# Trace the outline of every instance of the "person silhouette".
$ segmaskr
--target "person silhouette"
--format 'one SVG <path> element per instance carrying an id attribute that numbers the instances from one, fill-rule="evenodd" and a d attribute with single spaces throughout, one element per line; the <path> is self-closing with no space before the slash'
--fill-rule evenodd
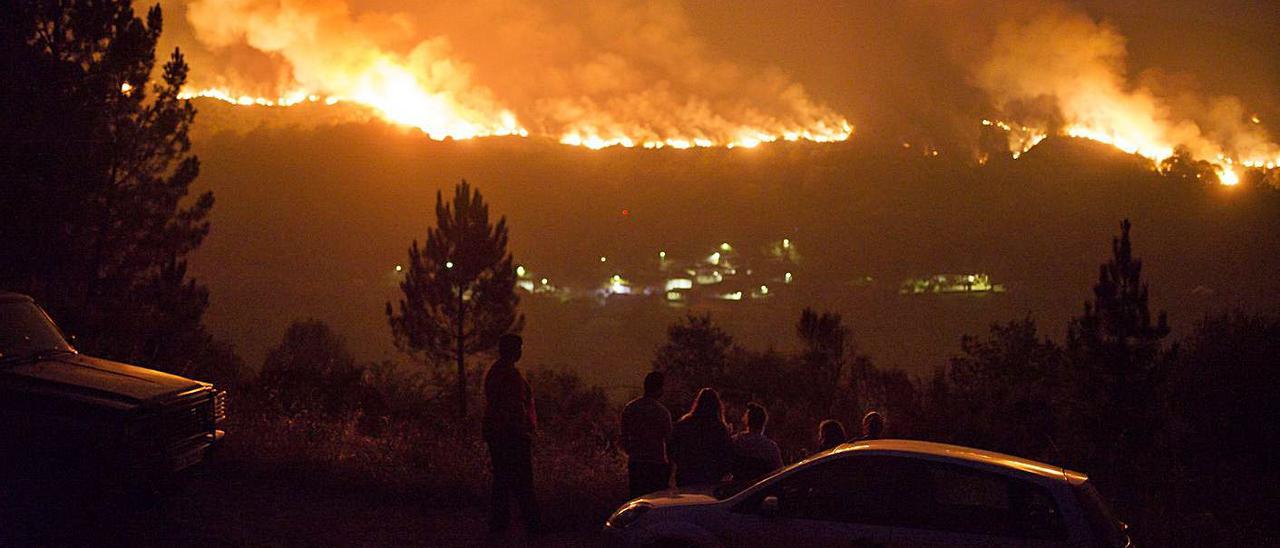
<path id="1" fill-rule="evenodd" d="M 767 437 L 765 432 L 768 416 L 766 409 L 758 403 L 748 403 L 742 419 L 747 431 L 739 433 L 732 438 L 734 449 L 733 476 L 734 481 L 750 481 L 758 479 L 783 466 L 779 447 L 777 443 Z"/>
<path id="2" fill-rule="evenodd" d="M 622 411 L 620 423 L 620 443 L 628 458 L 629 497 L 635 498 L 648 493 L 667 489 L 670 483 L 671 467 L 667 457 L 667 440 L 673 430 L 671 414 L 660 401 L 663 392 L 664 376 L 662 372 L 654 371 L 647 374 L 644 380 L 644 394 L 628 403 Z"/>
<path id="3" fill-rule="evenodd" d="M 883 436 L 885 421 L 882 415 L 875 411 L 869 411 L 863 418 L 861 424 L 861 435 L 853 441 L 859 441 L 879 439 Z"/>
<path id="4" fill-rule="evenodd" d="M 514 334 L 503 334 L 498 341 L 499 357 L 486 373 L 484 380 L 485 408 L 482 426 L 483 436 L 490 453 L 492 469 L 492 484 L 489 525 L 490 531 L 496 533 L 506 530 L 510 519 L 509 500 L 513 495 L 519 506 L 526 528 L 526 534 L 532 536 L 539 533 L 540 521 L 533 486 L 531 446 L 537 420 L 531 386 L 515 366 L 522 354 L 522 338 Z"/>
<path id="5" fill-rule="evenodd" d="M 839 446 L 847 441 L 848 437 L 842 423 L 834 419 L 826 419 L 821 422 L 819 426 L 818 441 L 818 452 L 825 451 Z"/>
<path id="6" fill-rule="evenodd" d="M 682 487 L 700 484 L 712 484 L 720 482 L 731 469 L 733 450 L 728 428 L 723 417 L 723 406 L 718 393 L 710 387 L 700 389 L 689 411 L 674 425 L 668 448 L 670 458 L 675 467 L 676 485 Z"/>

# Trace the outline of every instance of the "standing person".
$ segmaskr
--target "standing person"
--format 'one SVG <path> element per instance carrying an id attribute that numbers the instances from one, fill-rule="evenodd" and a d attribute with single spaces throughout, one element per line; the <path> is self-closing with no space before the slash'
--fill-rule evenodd
<path id="1" fill-rule="evenodd" d="M 879 413 L 875 411 L 869 411 L 863 418 L 861 424 L 861 435 L 853 441 L 858 441 L 880 439 L 883 434 L 885 423 L 883 416 Z"/>
<path id="2" fill-rule="evenodd" d="M 483 436 L 490 451 L 493 479 L 489 525 L 491 532 L 505 532 L 510 519 L 509 498 L 515 496 L 526 526 L 526 534 L 532 536 L 539 532 L 539 515 L 533 488 L 531 445 L 537 419 L 531 387 L 515 365 L 522 355 L 522 338 L 514 334 L 506 334 L 499 338 L 499 357 L 486 374 L 484 384 L 486 403 L 483 421 Z"/>
<path id="3" fill-rule="evenodd" d="M 667 440 L 672 432 L 672 421 L 670 413 L 660 401 L 664 383 L 664 374 L 654 370 L 645 376 L 644 383 L 644 395 L 628 403 L 622 411 L 620 443 L 628 456 L 629 496 L 635 498 L 648 493 L 667 489 L 670 483 L 671 467 L 667 457 Z"/>
<path id="4" fill-rule="evenodd" d="M 690 410 L 674 425 L 668 449 L 675 471 L 676 485 L 681 487 L 698 484 L 712 484 L 720 482 L 730 470 L 733 450 L 728 428 L 723 417 L 723 407 L 718 392 L 708 387 L 700 390 Z"/>
<path id="5" fill-rule="evenodd" d="M 847 441 L 848 437 L 842 423 L 834 419 L 826 419 L 819 424 L 818 452 L 825 451 L 839 446 Z"/>
<path id="6" fill-rule="evenodd" d="M 765 435 L 765 428 L 768 418 L 767 410 L 761 405 L 756 403 L 748 403 L 743 418 L 747 430 L 732 437 L 735 453 L 733 475 L 735 481 L 749 481 L 758 479 L 783 466 L 779 446 Z"/>

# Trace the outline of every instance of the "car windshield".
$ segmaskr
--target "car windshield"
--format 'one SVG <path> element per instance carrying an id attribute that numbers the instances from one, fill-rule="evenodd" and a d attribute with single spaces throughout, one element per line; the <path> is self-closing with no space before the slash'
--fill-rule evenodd
<path id="1" fill-rule="evenodd" d="M 50 353 L 69 352 L 74 351 L 47 315 L 34 303 L 24 300 L 18 301 L 0 302 L 0 361 L 20 360 Z"/>

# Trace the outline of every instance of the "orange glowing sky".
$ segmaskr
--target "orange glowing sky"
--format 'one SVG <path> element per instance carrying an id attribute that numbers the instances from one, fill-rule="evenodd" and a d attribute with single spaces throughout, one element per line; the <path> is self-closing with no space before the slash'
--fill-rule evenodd
<path id="1" fill-rule="evenodd" d="M 909 2 L 889 8 L 870 1 L 801 7 L 787 2 L 753 2 L 749 10 L 714 4 L 591 2 L 544 4 L 495 0 L 402 7 L 398 3 L 349 0 L 192 0 L 167 2 L 170 41 L 187 51 L 193 67 L 189 92 L 240 104 L 287 105 L 305 101 L 360 104 L 387 121 L 419 129 L 434 139 L 506 135 L 541 136 L 584 147 L 750 147 L 777 140 L 842 141 L 858 130 L 948 153 L 969 153 L 980 123 L 1009 130 L 1009 150 L 1015 157 L 1050 133 L 1089 138 L 1159 162 L 1179 152 L 1213 164 L 1221 182 L 1234 185 L 1242 168 L 1273 169 L 1280 160 L 1280 148 L 1267 130 L 1276 113 L 1274 50 L 1275 15 L 1248 3 L 1219 4 L 1211 10 L 1189 2 L 1166 4 L 1159 10 L 1106 3 Z M 1197 46 L 1172 50 L 1159 46 L 1175 41 Z M 1228 55 L 1235 61 L 1227 68 L 1217 61 Z"/>

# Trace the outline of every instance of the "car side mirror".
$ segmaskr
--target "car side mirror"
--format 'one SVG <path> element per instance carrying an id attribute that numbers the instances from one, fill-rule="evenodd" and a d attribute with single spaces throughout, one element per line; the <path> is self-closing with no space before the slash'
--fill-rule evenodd
<path id="1" fill-rule="evenodd" d="M 778 516 L 780 512 L 780 503 L 778 497 L 774 495 L 768 495 L 762 500 L 760 506 L 760 514 L 765 517 L 770 517 L 770 518 Z"/>

